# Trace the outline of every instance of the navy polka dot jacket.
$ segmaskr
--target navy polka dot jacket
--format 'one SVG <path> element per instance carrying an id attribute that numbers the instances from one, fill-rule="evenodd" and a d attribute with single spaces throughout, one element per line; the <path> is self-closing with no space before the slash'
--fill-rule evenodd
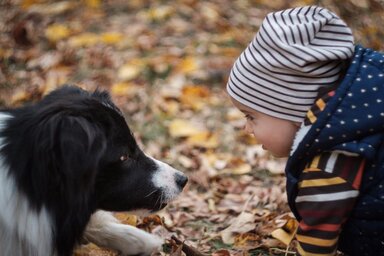
<path id="1" fill-rule="evenodd" d="M 300 173 L 304 168 L 307 159 L 325 151 L 341 150 L 356 153 L 364 157 L 366 162 L 358 201 L 343 229 L 338 246 L 346 248 L 354 255 L 384 255 L 384 54 L 372 50 L 357 46 L 352 60 L 345 77 L 324 109 L 289 159 L 286 167 L 288 200 L 293 213 L 297 216 L 294 200 L 297 194 L 297 184 Z"/>

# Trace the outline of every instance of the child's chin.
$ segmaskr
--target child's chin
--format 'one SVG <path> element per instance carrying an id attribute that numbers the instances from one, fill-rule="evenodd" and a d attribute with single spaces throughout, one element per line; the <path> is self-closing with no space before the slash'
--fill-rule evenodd
<path id="1" fill-rule="evenodd" d="M 271 155 L 275 158 L 285 158 L 289 156 L 289 154 L 283 153 L 275 153 L 270 151 Z"/>

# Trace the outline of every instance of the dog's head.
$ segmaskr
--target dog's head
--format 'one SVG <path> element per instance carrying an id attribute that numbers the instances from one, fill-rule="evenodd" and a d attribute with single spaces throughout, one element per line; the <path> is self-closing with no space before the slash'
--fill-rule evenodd
<path id="1" fill-rule="evenodd" d="M 35 111 L 40 120 L 35 120 L 39 125 L 44 127 L 45 134 L 40 136 L 40 150 L 34 150 L 51 156 L 46 158 L 49 166 L 56 172 L 55 179 L 62 179 L 56 183 L 66 188 L 55 188 L 62 193 L 68 193 L 68 186 L 78 193 L 74 197 L 83 197 L 83 201 L 91 201 L 94 208 L 115 211 L 145 210 L 154 211 L 161 209 L 181 192 L 187 181 L 187 176 L 164 163 L 147 156 L 138 146 L 120 110 L 113 104 L 108 93 L 99 91 L 91 93 L 72 86 L 66 86 L 51 93 L 35 106 Z"/>

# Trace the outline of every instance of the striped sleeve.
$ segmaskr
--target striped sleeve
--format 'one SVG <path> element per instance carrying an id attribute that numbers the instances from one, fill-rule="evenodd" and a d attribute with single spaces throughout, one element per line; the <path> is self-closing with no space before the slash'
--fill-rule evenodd
<path id="1" fill-rule="evenodd" d="M 298 252 L 302 255 L 318 256 L 336 255 L 338 239 L 343 224 L 348 217 L 359 193 L 359 189 L 364 165 L 364 161 L 361 157 L 351 156 L 336 152 L 329 152 L 317 156 L 307 165 L 300 178 L 298 195 L 296 198 L 296 206 L 301 217 L 296 235 L 296 239 L 298 242 Z"/>

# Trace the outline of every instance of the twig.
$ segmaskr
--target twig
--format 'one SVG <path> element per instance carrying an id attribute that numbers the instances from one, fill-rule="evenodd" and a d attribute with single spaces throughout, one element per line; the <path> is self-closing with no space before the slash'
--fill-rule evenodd
<path id="1" fill-rule="evenodd" d="M 200 252 L 196 249 L 192 247 L 187 245 L 174 236 L 172 236 L 171 239 L 174 240 L 177 245 L 182 245 L 182 250 L 186 255 L 187 256 L 208 256 L 210 255 L 206 254 Z"/>

